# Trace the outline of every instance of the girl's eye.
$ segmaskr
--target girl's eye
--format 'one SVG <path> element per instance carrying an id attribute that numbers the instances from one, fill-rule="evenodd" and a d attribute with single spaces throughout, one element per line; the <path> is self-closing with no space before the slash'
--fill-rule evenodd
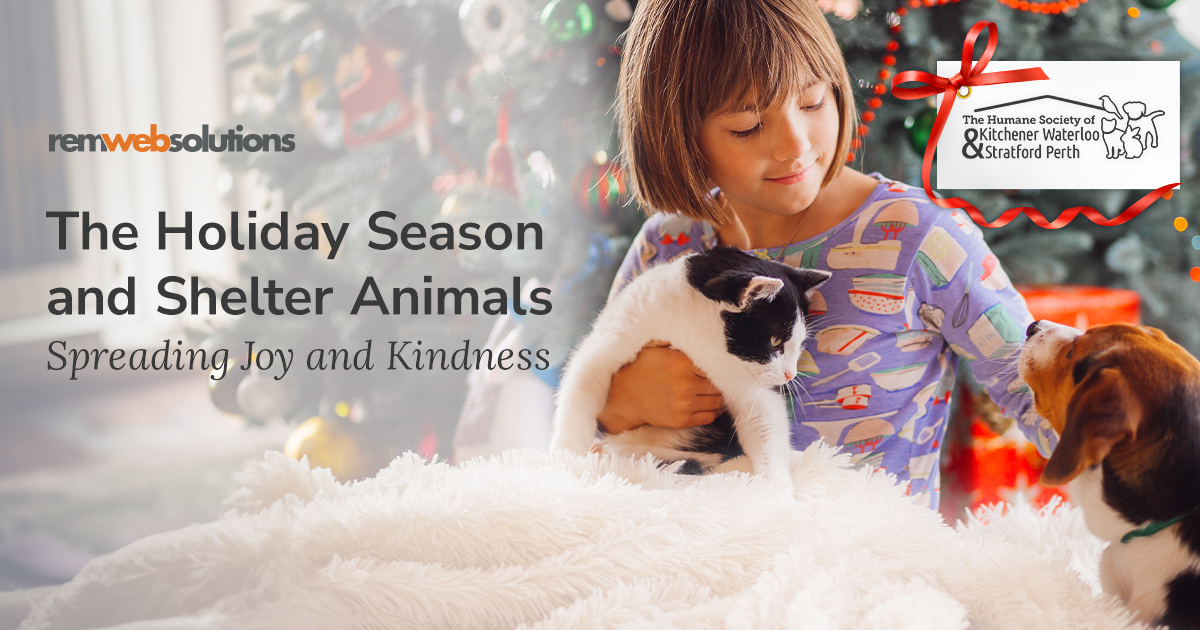
<path id="1" fill-rule="evenodd" d="M 814 111 L 818 110 L 822 108 L 824 103 L 824 99 L 812 105 L 806 106 L 801 107 L 802 110 L 807 111 Z"/>
<path id="2" fill-rule="evenodd" d="M 782 340 L 777 337 L 772 337 L 771 339 L 771 343 L 772 347 L 778 347 L 782 344 Z"/>
<path id="3" fill-rule="evenodd" d="M 762 127 L 762 123 L 760 122 L 752 128 L 744 131 L 734 131 L 732 132 L 735 136 L 740 137 L 747 137 L 755 133 Z"/>

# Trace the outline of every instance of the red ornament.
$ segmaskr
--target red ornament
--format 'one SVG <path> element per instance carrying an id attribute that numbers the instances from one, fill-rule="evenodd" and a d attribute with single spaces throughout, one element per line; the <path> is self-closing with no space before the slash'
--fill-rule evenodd
<path id="1" fill-rule="evenodd" d="M 489 147 L 486 158 L 487 168 L 484 179 L 484 184 L 504 190 L 518 198 L 522 197 L 517 174 L 517 161 L 515 152 L 507 141 L 507 134 L 512 93 L 510 92 L 501 103 L 498 115 L 498 136 Z"/>
<path id="2" fill-rule="evenodd" d="M 868 106 L 873 109 L 879 109 L 882 105 L 882 100 L 878 98 L 872 98 L 867 101 Z"/>
<path id="3" fill-rule="evenodd" d="M 402 92 L 400 76 L 384 61 L 384 46 L 368 38 L 364 43 L 367 59 L 359 82 L 342 90 L 338 96 L 344 121 L 344 142 L 347 147 L 355 147 L 365 145 L 398 133 L 417 122 L 418 111 Z"/>
<path id="4" fill-rule="evenodd" d="M 899 47 L 899 43 L 895 40 L 891 40 L 887 43 L 886 48 L 889 52 L 893 52 L 897 51 Z"/>
<path id="5" fill-rule="evenodd" d="M 862 114 L 862 120 L 868 123 L 873 122 L 876 117 L 875 111 L 867 111 Z"/>
<path id="6" fill-rule="evenodd" d="M 891 55 L 886 55 L 882 60 L 883 64 L 890 67 L 895 65 L 897 61 L 895 56 Z"/>

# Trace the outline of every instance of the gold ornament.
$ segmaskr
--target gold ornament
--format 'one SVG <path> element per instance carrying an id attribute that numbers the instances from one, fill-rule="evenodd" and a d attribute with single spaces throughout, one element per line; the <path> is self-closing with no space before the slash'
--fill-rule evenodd
<path id="1" fill-rule="evenodd" d="M 298 460 L 307 455 L 309 466 L 328 468 L 338 480 L 343 482 L 373 476 L 386 462 L 378 447 L 374 445 L 345 421 L 338 419 L 328 419 L 315 416 L 302 423 L 287 440 L 284 451 L 287 456 Z"/>

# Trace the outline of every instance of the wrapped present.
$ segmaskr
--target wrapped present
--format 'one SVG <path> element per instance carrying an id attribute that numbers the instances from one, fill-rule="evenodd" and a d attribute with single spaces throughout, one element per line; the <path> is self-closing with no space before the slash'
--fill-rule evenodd
<path id="1" fill-rule="evenodd" d="M 951 523 L 963 516 L 965 510 L 1000 502 L 1014 502 L 1020 497 L 1039 508 L 1056 496 L 1062 496 L 1058 489 L 1042 487 L 1038 482 L 1046 461 L 1010 419 L 1003 418 L 985 393 L 960 383 L 942 463 L 941 514 Z M 1116 322 L 1140 324 L 1140 298 L 1135 291 L 1091 286 L 1052 285 L 1035 287 L 1017 287 L 1035 320 L 1047 320 L 1081 329 Z M 1012 335 L 1008 325 L 1000 326 L 988 319 L 995 332 L 994 337 L 1007 345 Z"/>

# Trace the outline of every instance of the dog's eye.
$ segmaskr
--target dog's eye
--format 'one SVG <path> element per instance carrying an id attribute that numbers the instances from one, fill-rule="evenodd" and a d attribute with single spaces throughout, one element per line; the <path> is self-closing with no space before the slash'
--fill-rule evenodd
<path id="1" fill-rule="evenodd" d="M 1071 348 L 1068 352 L 1066 356 L 1067 359 L 1072 359 L 1073 357 L 1073 348 Z"/>
<path id="2" fill-rule="evenodd" d="M 771 339 L 771 343 L 772 347 L 778 347 L 782 344 L 782 340 L 780 338 L 776 337 L 772 337 Z"/>

